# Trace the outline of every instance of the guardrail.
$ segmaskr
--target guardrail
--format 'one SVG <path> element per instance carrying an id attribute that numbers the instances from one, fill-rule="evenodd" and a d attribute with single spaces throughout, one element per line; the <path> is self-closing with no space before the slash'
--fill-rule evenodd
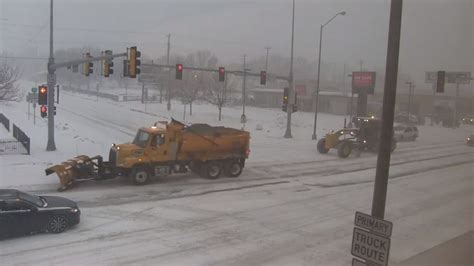
<path id="1" fill-rule="evenodd" d="M 30 154 L 30 138 L 19 128 L 14 124 L 13 125 L 13 137 L 24 146 L 28 155 Z"/>
<path id="2" fill-rule="evenodd" d="M 14 124 L 12 125 L 13 133 L 13 137 L 17 140 L 9 139 L 0 139 L 0 155 L 7 154 L 30 154 L 30 138 L 19 128 Z M 10 132 L 10 121 L 4 114 L 0 114 L 0 123 L 4 125 L 4 126 Z"/>
<path id="3" fill-rule="evenodd" d="M 0 123 L 4 125 L 4 126 L 7 130 L 8 131 L 10 132 L 10 123 L 9 119 L 5 116 L 6 115 L 0 114 Z"/>

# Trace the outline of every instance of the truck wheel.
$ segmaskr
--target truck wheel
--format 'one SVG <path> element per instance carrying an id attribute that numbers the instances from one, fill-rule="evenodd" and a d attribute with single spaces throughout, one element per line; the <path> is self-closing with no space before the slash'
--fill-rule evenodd
<path id="1" fill-rule="evenodd" d="M 330 150 L 325 147 L 325 140 L 326 142 L 325 138 L 323 138 L 319 140 L 317 144 L 317 149 L 319 153 L 324 154 L 328 153 L 329 151 Z"/>
<path id="2" fill-rule="evenodd" d="M 214 161 L 210 161 L 209 163 L 208 161 L 202 169 L 203 171 L 203 175 L 210 179 L 216 179 L 220 177 L 222 170 L 222 164 L 218 162 Z"/>
<path id="3" fill-rule="evenodd" d="M 239 177 L 243 170 L 243 168 L 240 162 L 236 161 L 230 161 L 226 166 L 226 175 L 230 177 Z"/>
<path id="4" fill-rule="evenodd" d="M 136 167 L 132 169 L 130 176 L 131 180 L 134 185 L 145 185 L 149 180 L 150 173 L 144 168 Z"/>
<path id="5" fill-rule="evenodd" d="M 338 148 L 338 156 L 341 158 L 346 158 L 351 154 L 352 148 L 351 143 L 346 141 L 340 144 Z"/>

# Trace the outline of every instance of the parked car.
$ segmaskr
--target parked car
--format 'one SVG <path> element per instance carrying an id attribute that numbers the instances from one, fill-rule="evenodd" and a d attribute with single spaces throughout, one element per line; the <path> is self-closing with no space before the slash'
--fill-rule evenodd
<path id="1" fill-rule="evenodd" d="M 416 126 L 402 125 L 395 125 L 394 128 L 394 137 L 396 141 L 415 141 L 418 136 L 418 130 Z"/>
<path id="2" fill-rule="evenodd" d="M 0 189 L 0 238 L 4 238 L 19 235 L 29 234 L 39 232 L 60 233 L 64 231 L 68 228 L 80 222 L 80 211 L 77 204 L 73 201 L 62 197 L 48 196 L 39 196 L 26 193 L 18 190 L 10 189 Z"/>
<path id="3" fill-rule="evenodd" d="M 467 145 L 470 146 L 474 146 L 474 134 L 471 134 L 471 135 L 467 137 L 466 142 Z"/>

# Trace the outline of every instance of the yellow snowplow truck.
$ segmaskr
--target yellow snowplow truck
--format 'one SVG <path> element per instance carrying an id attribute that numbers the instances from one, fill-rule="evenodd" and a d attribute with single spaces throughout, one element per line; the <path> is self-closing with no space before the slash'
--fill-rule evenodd
<path id="1" fill-rule="evenodd" d="M 230 177 L 238 177 L 242 171 L 249 154 L 249 144 L 250 136 L 249 132 L 225 127 L 213 127 L 206 124 L 195 124 L 188 126 L 173 119 L 171 122 L 159 122 L 151 127 L 144 127 L 139 129 L 132 143 L 113 145 L 110 150 L 108 161 L 104 161 L 102 156 L 91 157 L 82 155 L 57 165 L 51 166 L 45 170 L 47 176 L 55 172 L 61 181 L 58 191 L 64 191 L 78 182 L 89 180 L 103 180 L 123 176 L 129 177 L 132 183 L 136 185 L 145 185 L 153 176 L 163 176 L 175 173 L 185 173 L 189 170 L 211 179 L 219 178 L 223 174 Z"/>

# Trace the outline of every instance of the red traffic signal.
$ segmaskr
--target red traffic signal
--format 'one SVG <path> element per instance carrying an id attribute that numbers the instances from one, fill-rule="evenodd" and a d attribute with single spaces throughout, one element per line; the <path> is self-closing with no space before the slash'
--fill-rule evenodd
<path id="1" fill-rule="evenodd" d="M 219 81 L 221 82 L 225 81 L 225 68 L 223 67 L 219 67 Z"/>
<path id="2" fill-rule="evenodd" d="M 39 86 L 38 103 L 40 105 L 46 105 L 47 103 L 48 87 L 43 85 L 41 86 Z"/>
<path id="3" fill-rule="evenodd" d="M 266 80 L 267 76 L 266 71 L 261 71 L 260 76 L 260 84 L 262 85 L 266 85 Z"/>
<path id="4" fill-rule="evenodd" d="M 176 79 L 181 80 L 182 80 L 183 72 L 183 65 L 181 64 L 177 64 L 176 67 Z"/>
<path id="5" fill-rule="evenodd" d="M 41 105 L 40 109 L 41 113 L 41 117 L 43 118 L 47 117 L 47 107 L 45 105 Z"/>

